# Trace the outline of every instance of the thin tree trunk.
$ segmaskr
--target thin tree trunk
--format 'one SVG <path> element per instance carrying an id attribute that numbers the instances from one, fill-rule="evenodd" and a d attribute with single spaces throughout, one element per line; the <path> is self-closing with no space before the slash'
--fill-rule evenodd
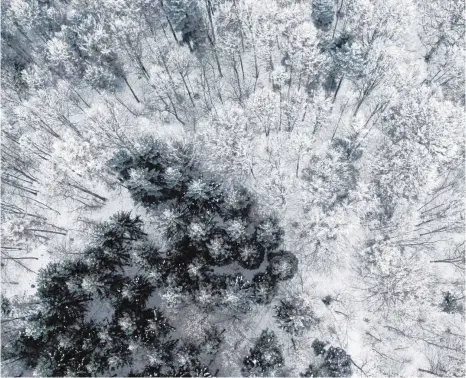
<path id="1" fill-rule="evenodd" d="M 174 104 L 170 96 L 167 93 L 167 97 L 168 97 L 173 109 L 174 114 L 176 119 L 184 126 L 185 124 L 186 123 L 179 118 L 181 117 L 179 117 Z"/>
<path id="2" fill-rule="evenodd" d="M 22 267 L 28 271 L 32 273 L 36 273 L 36 272 L 32 270 L 25 265 L 21 262 L 17 260 L 11 260 L 15 263 Z M 10 256 L 9 255 L 5 253 L 7 257 L 12 257 Z"/>
<path id="3" fill-rule="evenodd" d="M 22 170 L 15 167 L 12 167 L 12 169 L 21 174 L 29 179 L 34 182 L 38 182 L 39 181 L 32 176 L 27 174 Z"/>
<path id="4" fill-rule="evenodd" d="M 255 44 L 254 40 L 253 42 L 253 49 L 254 59 L 255 77 L 255 81 L 253 91 L 255 92 L 257 84 L 257 83 L 259 76 L 259 71 L 257 59 Z"/>
<path id="5" fill-rule="evenodd" d="M 299 173 L 300 156 L 300 155 L 299 153 L 297 160 L 296 173 L 296 177 L 298 177 Z"/>
<path id="6" fill-rule="evenodd" d="M 92 107 L 83 99 L 83 98 L 74 88 L 73 90 L 75 93 L 88 108 Z"/>
<path id="7" fill-rule="evenodd" d="M 59 215 L 61 215 L 61 213 L 40 201 L 36 200 L 37 199 L 32 198 L 25 196 L 27 197 L 22 197 L 37 203 L 54 212 Z"/>
<path id="8" fill-rule="evenodd" d="M 348 103 L 348 101 L 347 101 L 341 113 L 338 121 L 332 136 L 331 140 L 332 142 L 335 136 L 340 123 L 342 117 L 345 109 Z"/>
<path id="9" fill-rule="evenodd" d="M 245 74 L 244 70 L 243 63 L 242 59 L 241 54 L 239 51 L 238 53 L 240 64 L 240 66 L 242 71 L 243 83 L 245 80 Z"/>
<path id="10" fill-rule="evenodd" d="M 38 191 L 33 189 L 27 188 L 17 184 L 5 178 L 3 178 L 3 182 L 13 187 L 24 191 L 33 195 L 37 195 L 38 193 Z"/>
<path id="11" fill-rule="evenodd" d="M 29 229 L 25 229 L 25 231 L 40 232 L 56 234 L 63 235 L 67 235 L 67 233 L 57 231 L 45 230 L 41 229 L 37 229 L 27 228 Z"/>
<path id="12" fill-rule="evenodd" d="M 279 95 L 279 131 L 281 131 L 282 123 L 282 97 L 281 86 L 280 84 Z"/>
<path id="13" fill-rule="evenodd" d="M 132 111 L 126 104 L 124 104 L 122 100 L 115 95 L 114 94 L 115 99 L 126 109 L 132 114 L 137 117 L 137 114 Z"/>
<path id="14" fill-rule="evenodd" d="M 241 85 L 240 81 L 239 74 L 236 67 L 236 62 L 237 61 L 233 60 L 233 67 L 237 81 L 238 85 L 239 93 L 239 101 L 241 105 L 243 104 L 242 99 L 242 92 Z"/>
<path id="15" fill-rule="evenodd" d="M 194 108 L 195 106 L 195 104 L 190 90 L 189 89 L 184 77 L 183 75 L 179 70 L 179 73 L 181 77 L 185 87 L 188 93 L 188 95 L 193 106 Z"/>
<path id="16" fill-rule="evenodd" d="M 178 45 L 179 43 L 179 41 L 177 37 L 174 29 L 170 20 L 166 14 L 166 18 L 169 25 L 171 31 L 174 38 L 177 43 Z"/>
<path id="17" fill-rule="evenodd" d="M 418 371 L 427 373 L 433 375 L 438 376 L 440 376 L 438 377 L 442 376 L 432 371 L 419 368 Z"/>
<path id="18" fill-rule="evenodd" d="M 301 122 L 304 122 L 307 112 L 308 104 L 308 102 L 306 102 L 306 103 L 303 115 Z M 314 135 L 315 130 L 313 133 Z"/>
<path id="19" fill-rule="evenodd" d="M 212 40 L 212 39 L 208 33 L 207 32 L 207 37 L 212 47 L 212 48 L 216 62 L 220 77 L 223 77 L 223 73 L 222 72 L 220 63 L 216 48 L 214 43 Z"/>
<path id="20" fill-rule="evenodd" d="M 106 202 L 108 199 L 93 192 L 80 186 L 74 184 L 68 183 L 68 185 L 85 193 L 89 194 L 94 197 L 104 202 Z"/>
<path id="21" fill-rule="evenodd" d="M 2 259 L 9 260 L 30 260 L 28 259 L 34 260 L 38 260 L 38 258 L 36 257 L 2 257 Z"/>
<path id="22" fill-rule="evenodd" d="M 339 17 L 341 10 L 342 9 L 344 0 L 342 0 L 340 4 L 340 6 L 336 14 L 336 19 L 334 28 L 332 36 L 332 40 L 334 39 L 338 23 L 340 17 Z"/>
<path id="23" fill-rule="evenodd" d="M 215 44 L 216 40 L 215 33 L 212 16 L 212 9 L 211 0 L 205 0 L 207 10 L 210 26 L 211 26 L 213 43 Z"/>
<path id="24" fill-rule="evenodd" d="M 340 79 L 335 92 L 333 98 L 332 103 L 334 103 L 336 99 L 338 93 L 342 83 L 344 76 L 342 76 L 341 79 Z"/>
<path id="25" fill-rule="evenodd" d="M 130 90 L 133 96 L 138 103 L 140 103 L 140 101 L 138 97 L 136 95 L 134 91 L 128 81 L 126 77 L 126 75 L 124 75 L 123 78 L 126 84 Z"/>

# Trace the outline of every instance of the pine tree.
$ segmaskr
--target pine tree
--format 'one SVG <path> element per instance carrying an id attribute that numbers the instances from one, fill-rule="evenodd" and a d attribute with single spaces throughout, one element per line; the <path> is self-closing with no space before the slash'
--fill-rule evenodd
<path id="1" fill-rule="evenodd" d="M 270 253 L 268 256 L 269 264 L 267 268 L 268 273 L 276 280 L 281 281 L 290 279 L 294 276 L 297 271 L 298 267 L 298 260 L 294 254 L 288 252 L 282 251 L 274 253 Z"/>
<path id="2" fill-rule="evenodd" d="M 4 316 L 9 316 L 12 310 L 11 300 L 3 295 L 0 295 L 1 309 L 1 314 Z"/>
<path id="3" fill-rule="evenodd" d="M 450 313 L 450 314 L 455 313 L 461 313 L 463 310 L 461 303 L 457 297 L 456 299 L 452 293 L 448 291 L 448 292 L 443 293 L 444 298 L 440 306 L 443 312 Z"/>
<path id="4" fill-rule="evenodd" d="M 312 346 L 316 358 L 316 362 L 309 365 L 307 369 L 299 375 L 302 377 L 346 377 L 352 375 L 352 362 L 351 358 L 342 348 L 330 346 L 328 344 L 317 339 L 313 341 Z"/>
<path id="5" fill-rule="evenodd" d="M 284 360 L 281 349 L 278 343 L 277 337 L 273 331 L 267 329 L 264 330 L 256 341 L 254 347 L 250 349 L 249 355 L 244 358 L 243 362 L 242 375 L 246 377 L 253 376 L 265 376 L 280 375 L 279 372 L 284 364 Z"/>
<path id="6" fill-rule="evenodd" d="M 351 360 L 350 356 L 342 349 L 338 347 L 330 347 L 325 353 L 323 370 L 327 373 L 327 376 L 334 377 L 344 377 L 352 375 Z"/>
<path id="7" fill-rule="evenodd" d="M 312 0 L 312 19 L 316 27 L 323 30 L 328 30 L 333 23 L 334 13 L 334 4 L 333 0 Z"/>
<path id="8" fill-rule="evenodd" d="M 251 288 L 253 295 L 255 301 L 260 304 L 266 304 L 270 303 L 277 292 L 277 286 L 275 281 L 270 274 L 262 273 L 258 273 L 254 275 L 251 285 Z"/>
<path id="9" fill-rule="evenodd" d="M 279 250 L 282 241 L 283 233 L 276 217 L 259 215 L 255 199 L 247 189 L 237 184 L 224 183 L 221 178 L 207 171 L 193 157 L 193 147 L 189 144 L 168 144 L 155 140 L 142 140 L 140 152 L 132 155 L 122 150 L 112 160 L 110 164 L 128 188 L 134 199 L 159 216 L 163 237 L 169 246 L 163 256 L 149 246 L 137 247 L 134 256 L 140 265 L 150 268 L 151 274 L 161 287 L 170 278 L 173 288 L 192 295 L 207 288 L 205 283 L 216 286 L 222 293 L 230 293 L 232 298 L 237 295 L 241 306 L 234 306 L 239 312 L 241 308 L 248 308 L 251 295 L 260 303 L 270 301 L 275 292 L 278 282 L 292 278 L 297 270 L 297 259 L 292 253 Z M 225 267 L 237 262 L 243 269 L 256 270 L 267 257 L 267 274 L 255 276 L 252 283 L 244 283 L 245 289 L 238 293 L 236 273 L 228 268 L 225 276 L 215 276 L 212 267 Z M 210 299 L 221 298 L 220 293 L 215 293 Z M 136 180 L 135 172 L 141 173 Z M 224 300 L 219 301 L 230 307 Z"/>
<path id="10" fill-rule="evenodd" d="M 287 332 L 294 336 L 301 336 L 305 331 L 318 324 L 320 321 L 315 315 L 310 306 L 304 302 L 303 298 L 295 297 L 281 300 L 279 304 L 275 306 L 275 317 L 281 328 L 282 328 Z"/>
<path id="11" fill-rule="evenodd" d="M 21 360 L 24 367 L 33 369 L 43 376 L 88 376 L 117 374 L 137 363 L 133 356 L 138 350 L 147 349 L 158 360 L 155 365 L 150 362 L 142 369 L 143 375 L 154 374 L 168 376 L 211 375 L 202 361 L 200 348 L 187 346 L 172 336 L 174 330 L 169 321 L 159 309 L 146 307 L 150 297 L 157 287 L 144 275 L 131 273 L 129 253 L 139 239 L 144 236 L 141 220 L 126 213 L 119 213 L 96 228 L 94 243 L 100 246 L 88 248 L 83 259 L 69 260 L 50 264 L 39 272 L 36 295 L 38 306 L 25 320 L 18 333 L 10 338 L 2 350 L 2 357 Z M 216 335 L 215 348 L 221 343 L 220 335 Z M 177 357 L 182 354 L 188 356 L 182 362 Z M 125 251 L 124 259 L 114 253 Z"/>
<path id="12" fill-rule="evenodd" d="M 319 371 L 313 364 L 309 364 L 309 365 L 304 372 L 299 374 L 301 378 L 302 377 L 319 377 Z"/>
<path id="13" fill-rule="evenodd" d="M 164 0 L 164 4 L 163 6 L 167 16 L 176 31 L 181 31 L 182 37 L 182 42 L 188 44 L 191 50 L 196 50 L 203 44 L 205 37 L 205 26 L 201 11 L 199 7 L 198 0 Z"/>

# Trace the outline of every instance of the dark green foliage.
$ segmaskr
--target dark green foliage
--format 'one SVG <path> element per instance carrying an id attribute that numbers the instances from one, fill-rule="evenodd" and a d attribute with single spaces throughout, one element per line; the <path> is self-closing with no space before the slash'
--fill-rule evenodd
<path id="1" fill-rule="evenodd" d="M 178 357 L 180 356 L 183 358 L 179 359 L 178 366 L 175 366 L 171 375 L 177 377 L 210 377 L 211 375 L 207 367 L 203 363 L 199 361 L 198 356 L 201 351 L 197 346 L 187 344 L 186 346 L 179 348 L 176 352 Z"/>
<path id="2" fill-rule="evenodd" d="M 224 340 L 224 336 L 223 335 L 226 330 L 225 328 L 221 331 L 216 327 L 206 330 L 205 335 L 204 341 L 201 345 L 203 352 L 211 356 L 215 356 L 219 351 L 220 347 Z"/>
<path id="3" fill-rule="evenodd" d="M 246 377 L 253 376 L 266 376 L 277 375 L 284 364 L 284 360 L 281 349 L 278 343 L 277 337 L 273 331 L 267 329 L 262 331 L 261 335 L 256 341 L 254 347 L 250 349 L 250 352 L 248 356 L 244 358 L 243 362 L 242 375 Z"/>
<path id="4" fill-rule="evenodd" d="M 353 162 L 358 160 L 362 157 L 363 151 L 358 140 L 358 135 L 352 135 L 348 138 L 335 138 L 332 143 L 332 149 L 340 153 L 340 160 L 345 161 Z"/>
<path id="5" fill-rule="evenodd" d="M 146 277 L 142 276 L 136 276 L 130 279 L 128 278 L 123 281 L 123 285 L 117 289 L 117 292 L 114 298 L 112 298 L 116 306 L 120 309 L 128 309 L 132 310 L 137 309 L 144 308 L 146 304 L 148 299 L 151 295 L 155 288 Z"/>
<path id="6" fill-rule="evenodd" d="M 192 345 L 174 337 L 174 328 L 158 309 L 146 306 L 160 294 L 156 291 L 161 288 L 178 291 L 210 311 L 220 308 L 234 317 L 249 311 L 254 303 L 270 303 L 280 281 L 292 278 L 297 268 L 297 258 L 291 253 L 280 250 L 283 234 L 276 218 L 260 215 L 254 197 L 244 188 L 234 184 L 226 185 L 216 176 L 204 171 L 193 158 L 192 147 L 178 144 L 168 145 L 151 139 L 139 155 L 119 154 L 112 160 L 112 165 L 135 199 L 155 214 L 161 226 L 157 229 L 164 243 L 155 245 L 147 238 L 141 219 L 126 212 L 120 212 L 96 227 L 92 244 L 85 250 L 81 259 L 51 264 L 39 272 L 37 287 L 38 309 L 29 317 L 27 326 L 8 342 L 2 355 L 21 359 L 28 368 L 35 369 L 43 376 L 60 376 L 69 375 L 88 376 L 127 373 L 133 365 L 139 367 L 130 374 L 136 376 L 210 376 L 207 366 L 219 351 L 223 332 L 213 329 L 207 333 L 203 345 Z M 283 359 L 274 334 L 265 331 L 251 352 L 253 357 L 245 360 L 245 365 L 251 372 L 255 369 L 266 375 L 282 365 Z M 145 365 L 134 359 L 141 348 L 155 358 Z M 198 299 L 201 288 L 212 299 L 203 302 Z M 237 268 L 244 268 L 253 278 L 250 283 Z M 254 356 L 261 356 L 261 364 L 254 367 Z"/>
<path id="7" fill-rule="evenodd" d="M 129 212 L 119 212 L 111 217 L 110 221 L 103 223 L 98 232 L 96 243 L 103 248 L 114 249 L 123 249 L 128 246 L 131 242 L 142 239 L 146 235 L 142 230 L 143 223 L 139 216 L 132 218 Z"/>
<path id="8" fill-rule="evenodd" d="M 335 55 L 336 54 L 349 52 L 353 42 L 355 38 L 350 34 L 344 32 L 334 37 L 334 40 L 326 44 L 324 50 L 330 51 L 334 59 L 336 60 L 335 63 L 337 63 L 335 68 L 338 67 L 339 60 Z M 344 67 L 339 67 L 340 69 Z"/>
<path id="9" fill-rule="evenodd" d="M 262 221 L 256 231 L 256 240 L 260 247 L 264 249 L 265 252 L 271 252 L 275 250 L 279 247 L 282 242 L 284 232 L 278 223 L 278 219 L 274 217 L 268 217 Z"/>
<path id="10" fill-rule="evenodd" d="M 333 71 L 330 71 L 326 76 L 323 81 L 322 84 L 324 90 L 328 93 L 334 93 L 336 90 L 338 86 L 337 74 Z"/>
<path id="11" fill-rule="evenodd" d="M 352 372 L 351 363 L 351 359 L 349 355 L 342 349 L 337 347 L 330 347 L 327 351 L 324 358 L 325 362 L 323 368 L 328 374 L 327 375 L 331 377 L 340 377 L 351 376 Z"/>
<path id="12" fill-rule="evenodd" d="M 253 278 L 251 285 L 253 295 L 256 302 L 260 304 L 267 304 L 271 302 L 277 291 L 277 288 L 273 278 L 269 274 L 263 273 L 257 273 Z"/>
<path id="13" fill-rule="evenodd" d="M 34 319 L 29 326 L 30 331 L 22 331 L 16 339 L 8 346 L 14 356 L 22 359 L 26 367 L 38 369 L 42 376 L 64 376 L 68 375 L 72 372 L 79 376 L 88 376 L 89 374 L 84 366 L 90 362 L 92 358 L 98 358 L 92 354 L 95 348 L 99 347 L 99 340 L 97 336 L 97 327 L 91 322 L 80 322 L 79 327 L 70 327 L 65 330 L 61 330 L 59 335 L 51 326 L 47 328 L 40 325 L 40 319 Z"/>
<path id="14" fill-rule="evenodd" d="M 189 174 L 191 171 L 196 172 L 197 168 L 190 157 L 191 148 L 186 146 L 176 145 L 172 150 L 164 143 L 158 140 L 150 140 L 143 141 L 144 149 L 136 156 L 131 155 L 123 149 L 111 160 L 110 165 L 120 176 L 130 191 L 135 201 L 139 202 L 146 206 L 153 206 L 161 203 L 179 199 L 186 193 L 188 184 L 194 177 Z M 137 169 L 138 174 L 134 175 Z"/>
<path id="15" fill-rule="evenodd" d="M 10 315 L 11 311 L 12 311 L 11 302 L 8 298 L 3 295 L 0 296 L 1 304 L 1 310 L 2 316 L 6 316 Z"/>
<path id="16" fill-rule="evenodd" d="M 286 280 L 290 279 L 294 276 L 297 271 L 298 267 L 298 260 L 294 254 L 284 251 L 280 251 L 276 253 L 270 253 L 268 256 L 269 263 L 267 271 L 274 279 L 279 280 Z"/>
<path id="17" fill-rule="evenodd" d="M 444 294 L 443 292 L 444 298 L 440 306 L 443 312 L 450 313 L 459 313 L 463 311 L 463 309 L 457 298 L 456 298 L 449 292 L 445 292 Z"/>
<path id="18" fill-rule="evenodd" d="M 316 27 L 323 30 L 328 30 L 332 24 L 334 16 L 334 0 L 312 0 L 312 19 Z"/>
<path id="19" fill-rule="evenodd" d="M 148 301 L 156 288 L 145 275 L 131 273 L 129 254 L 145 235 L 142 231 L 142 223 L 138 217 L 132 217 L 126 213 L 120 213 L 96 229 L 95 245 L 86 251 L 84 260 L 76 260 L 50 264 L 39 273 L 37 287 L 38 309 L 30 316 L 24 329 L 19 329 L 17 335 L 10 338 L 2 350 L 2 358 L 20 359 L 23 367 L 37 370 L 41 376 L 88 376 L 117 374 L 135 363 L 133 351 L 142 348 L 151 355 L 156 356 L 156 363 L 142 366 L 144 376 L 150 374 L 170 376 L 210 376 L 208 370 L 199 357 L 201 350 L 196 346 L 188 346 L 172 336 L 174 329 L 159 309 L 147 308 Z M 216 335 L 214 346 L 221 342 L 220 336 Z M 187 356 L 181 363 L 178 358 L 182 354 Z"/>
<path id="20" fill-rule="evenodd" d="M 352 375 L 352 368 L 351 366 L 352 362 L 351 358 L 342 348 L 330 346 L 326 343 L 320 341 L 317 339 L 313 342 L 312 347 L 317 358 L 315 363 L 310 364 L 304 373 L 299 374 L 302 377 L 346 377 Z"/>
<path id="21" fill-rule="evenodd" d="M 326 296 L 322 299 L 322 301 L 326 306 L 329 306 L 333 301 L 334 300 L 332 296 L 330 295 L 328 295 Z"/>
<path id="22" fill-rule="evenodd" d="M 146 235 L 142 230 L 142 222 L 139 217 L 132 218 L 128 212 L 121 212 L 111 217 L 109 221 L 102 224 L 97 227 L 94 237 L 94 246 L 86 250 L 85 254 L 90 263 L 91 268 L 97 275 L 106 272 L 112 272 L 117 268 L 121 269 L 130 262 L 130 252 L 134 242 L 140 240 L 145 240 Z"/>
<path id="23" fill-rule="evenodd" d="M 37 290 L 37 296 L 42 303 L 41 322 L 44 326 L 59 327 L 65 328 L 74 325 L 84 314 L 87 309 L 88 302 L 90 301 L 90 296 L 81 291 L 77 292 L 71 291 L 67 284 L 70 280 L 75 265 L 71 263 L 60 264 L 56 263 L 52 263 L 44 269 L 39 272 Z"/>
<path id="24" fill-rule="evenodd" d="M 312 347 L 314 352 L 316 356 L 324 355 L 325 353 L 325 348 L 327 344 L 327 343 L 321 341 L 317 339 L 315 339 L 312 344 Z"/>
<path id="25" fill-rule="evenodd" d="M 239 185 L 224 182 L 218 177 L 202 169 L 201 164 L 195 160 L 192 145 L 169 144 L 156 140 L 147 139 L 142 142 L 139 154 L 132 154 L 122 151 L 111 160 L 110 165 L 116 172 L 135 200 L 156 214 L 161 222 L 166 246 L 163 252 L 151 246 L 138 247 L 135 252 L 138 265 L 150 270 L 157 277 L 151 282 L 164 287 L 167 281 L 182 291 L 189 293 L 195 298 L 201 287 L 209 289 L 215 298 L 220 298 L 223 292 L 230 289 L 236 292 L 237 278 L 232 265 L 238 264 L 244 269 L 252 271 L 259 269 L 265 260 L 268 264 L 266 272 L 256 276 L 252 283 L 244 283 L 241 296 L 244 302 L 238 309 L 251 307 L 248 303 L 251 297 L 259 303 L 267 303 L 275 293 L 277 282 L 293 278 L 297 268 L 297 259 L 293 254 L 279 250 L 284 234 L 275 217 L 259 215 L 254 197 L 247 189 Z M 224 274 L 218 276 L 213 267 L 223 267 Z"/>
<path id="26" fill-rule="evenodd" d="M 131 367 L 133 363 L 133 349 L 146 348 L 156 357 L 154 362 L 130 374 L 137 376 L 210 376 L 206 363 L 216 355 L 223 339 L 222 333 L 215 330 L 208 334 L 203 346 L 188 345 L 172 337 L 174 329 L 159 310 L 146 307 L 151 296 L 161 287 L 180 290 L 196 301 L 201 288 L 209 293 L 212 299 L 210 306 L 226 308 L 233 316 L 249 311 L 254 303 L 270 303 L 277 290 L 277 282 L 289 279 L 296 273 L 297 259 L 293 254 L 279 250 L 283 234 L 276 218 L 258 215 L 255 200 L 244 187 L 224 184 L 215 176 L 202 171 L 192 157 L 191 146 L 169 145 L 150 140 L 144 152 L 137 157 L 121 153 L 111 162 L 129 189 L 134 199 L 158 214 L 162 226 L 160 230 L 165 238 L 163 250 L 148 241 L 141 219 L 123 211 L 95 228 L 93 244 L 85 250 L 83 259 L 52 264 L 40 272 L 37 286 L 40 309 L 30 320 L 27 331 L 20 332 L 7 347 L 9 355 L 22 358 L 28 367 L 37 369 L 43 376 L 56 375 L 81 375 L 112 374 Z M 273 334 L 273 340 L 259 339 L 257 348 L 264 349 L 264 358 L 259 369 L 265 374 L 282 365 L 283 359 Z M 237 269 L 238 265 L 253 272 L 253 281 L 248 283 Z M 72 345 L 79 344 L 75 352 L 80 362 L 73 360 Z M 92 315 L 104 311 L 93 324 Z M 224 273 L 215 272 L 215 267 L 222 267 Z M 77 332 L 80 328 L 87 329 L 81 335 Z"/>
<path id="27" fill-rule="evenodd" d="M 302 298 L 289 298 L 281 300 L 279 304 L 275 306 L 275 317 L 281 328 L 292 335 L 302 335 L 304 331 L 309 329 L 319 323 L 320 320 L 316 317 L 310 306 L 305 303 Z"/>
<path id="28" fill-rule="evenodd" d="M 7 360 L 19 358 L 27 369 L 35 366 L 41 350 L 43 350 L 46 340 L 46 336 L 43 335 L 43 331 L 39 329 L 40 325 L 34 325 L 36 333 L 34 337 L 28 336 L 24 330 L 23 330 L 7 344 L 2 346 L 2 360 Z"/>
<path id="29" fill-rule="evenodd" d="M 175 30 L 181 32 L 182 38 L 182 43 L 187 43 L 191 50 L 196 50 L 205 42 L 206 36 L 206 32 L 204 22 L 201 11 L 199 7 L 198 0 L 164 0 L 164 9 L 167 16 Z"/>
<path id="30" fill-rule="evenodd" d="M 166 356 L 159 355 L 159 357 L 168 358 L 173 362 L 169 365 L 154 363 L 149 365 L 143 370 L 139 372 L 132 371 L 128 376 L 133 377 L 162 376 L 181 377 L 210 377 L 211 375 L 207 366 L 198 359 L 201 351 L 198 347 L 191 345 L 178 346 L 172 343 L 173 344 L 165 344 L 163 350 Z"/>
<path id="31" fill-rule="evenodd" d="M 319 377 L 319 371 L 314 365 L 310 364 L 303 373 L 300 373 L 300 377 Z"/>

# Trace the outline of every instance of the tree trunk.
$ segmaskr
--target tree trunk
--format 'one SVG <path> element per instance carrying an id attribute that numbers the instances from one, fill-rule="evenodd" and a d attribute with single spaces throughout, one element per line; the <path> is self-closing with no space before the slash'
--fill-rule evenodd
<path id="1" fill-rule="evenodd" d="M 212 9 L 211 0 L 205 0 L 207 10 L 209 21 L 211 27 L 212 33 L 212 38 L 214 45 L 216 41 L 215 35 L 215 32 L 213 23 L 212 14 Z"/>
<path id="2" fill-rule="evenodd" d="M 85 193 L 89 194 L 94 197 L 104 202 L 108 201 L 106 200 L 108 199 L 95 193 L 87 189 L 80 186 L 74 184 L 68 183 L 68 185 L 72 187 Z"/>
<path id="3" fill-rule="evenodd" d="M 341 79 L 340 79 L 335 92 L 333 98 L 332 103 L 334 103 L 336 99 L 338 93 L 342 83 L 344 76 L 342 76 Z"/>
<path id="4" fill-rule="evenodd" d="M 126 77 L 126 75 L 124 75 L 123 78 L 126 84 L 130 90 L 133 96 L 138 103 L 140 103 L 140 101 L 138 97 L 136 95 L 134 91 L 128 81 Z"/>
<path id="5" fill-rule="evenodd" d="M 237 61 L 233 60 L 233 67 L 235 75 L 237 80 L 239 93 L 239 101 L 241 105 L 243 105 L 242 96 L 242 92 L 241 85 L 240 81 L 239 74 L 236 67 L 236 62 Z"/>
<path id="6" fill-rule="evenodd" d="M 340 6 L 336 14 L 336 19 L 334 28 L 332 36 L 332 40 L 334 39 L 338 23 L 340 17 L 339 17 L 341 10 L 342 9 L 344 0 L 342 0 L 340 4 Z"/>
<path id="7" fill-rule="evenodd" d="M 213 51 L 216 62 L 220 77 L 223 77 L 223 73 L 222 72 L 220 63 L 219 59 L 214 42 L 213 41 L 209 34 L 207 34 L 207 37 L 212 47 L 212 51 Z"/>
<path id="8" fill-rule="evenodd" d="M 27 228 L 29 229 L 25 229 L 25 231 L 39 232 L 50 233 L 54 234 L 67 235 L 67 233 L 56 231 L 47 230 L 41 229 L 37 229 Z"/>
<path id="9" fill-rule="evenodd" d="M 341 113 L 338 121 L 332 136 L 331 140 L 332 142 L 335 136 L 340 123 L 342 117 L 345 109 L 348 103 L 348 101 L 347 101 Z"/>

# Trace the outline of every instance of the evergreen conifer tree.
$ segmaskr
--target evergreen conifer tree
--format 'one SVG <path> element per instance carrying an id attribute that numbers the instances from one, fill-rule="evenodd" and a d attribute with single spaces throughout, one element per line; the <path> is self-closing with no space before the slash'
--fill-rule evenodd
<path id="1" fill-rule="evenodd" d="M 110 164 L 130 191 L 135 201 L 139 202 L 160 219 L 164 238 L 167 242 L 167 252 L 161 253 L 150 246 L 139 247 L 134 253 L 138 265 L 150 268 L 158 285 L 163 286 L 168 280 L 177 288 L 194 296 L 203 288 L 210 287 L 212 298 L 220 300 L 216 304 L 230 305 L 234 302 L 221 299 L 227 292 L 229 298 L 238 297 L 235 307 L 238 311 L 248 308 L 250 299 L 260 303 L 268 303 L 273 296 L 280 281 L 291 279 L 297 271 L 297 259 L 292 253 L 280 250 L 283 234 L 276 217 L 259 215 L 255 199 L 247 189 L 234 183 L 226 185 L 219 177 L 205 170 L 193 157 L 193 145 L 169 144 L 150 139 L 142 142 L 139 154 L 132 154 L 122 151 L 113 158 Z M 254 274 L 253 282 L 243 282 L 238 292 L 238 275 L 228 267 L 235 263 Z M 266 272 L 255 272 L 265 260 L 267 264 Z M 214 271 L 213 267 L 224 267 L 225 274 L 220 275 Z"/>
<path id="2" fill-rule="evenodd" d="M 280 375 L 278 373 L 284 364 L 284 360 L 281 349 L 278 343 L 277 337 L 273 331 L 267 329 L 264 330 L 256 341 L 254 347 L 250 349 L 249 355 L 244 358 L 243 362 L 242 375 L 246 377 L 253 376 L 265 376 Z"/>
<path id="3" fill-rule="evenodd" d="M 332 24 L 334 16 L 334 0 L 312 0 L 312 19 L 316 27 L 323 30 L 328 30 Z"/>
<path id="4" fill-rule="evenodd" d="M 327 344 L 317 339 L 311 344 L 316 358 L 316 363 L 311 363 L 304 372 L 299 375 L 302 377 L 346 377 L 352 375 L 352 361 L 350 356 L 342 348 L 330 346 Z"/>
<path id="5" fill-rule="evenodd" d="M 302 298 L 296 297 L 292 298 L 288 298 L 281 300 L 279 304 L 275 306 L 275 317 L 281 328 L 292 335 L 298 336 L 303 334 L 304 331 L 309 329 L 319 323 L 320 320 L 316 317 L 310 306 L 306 304 Z"/>

